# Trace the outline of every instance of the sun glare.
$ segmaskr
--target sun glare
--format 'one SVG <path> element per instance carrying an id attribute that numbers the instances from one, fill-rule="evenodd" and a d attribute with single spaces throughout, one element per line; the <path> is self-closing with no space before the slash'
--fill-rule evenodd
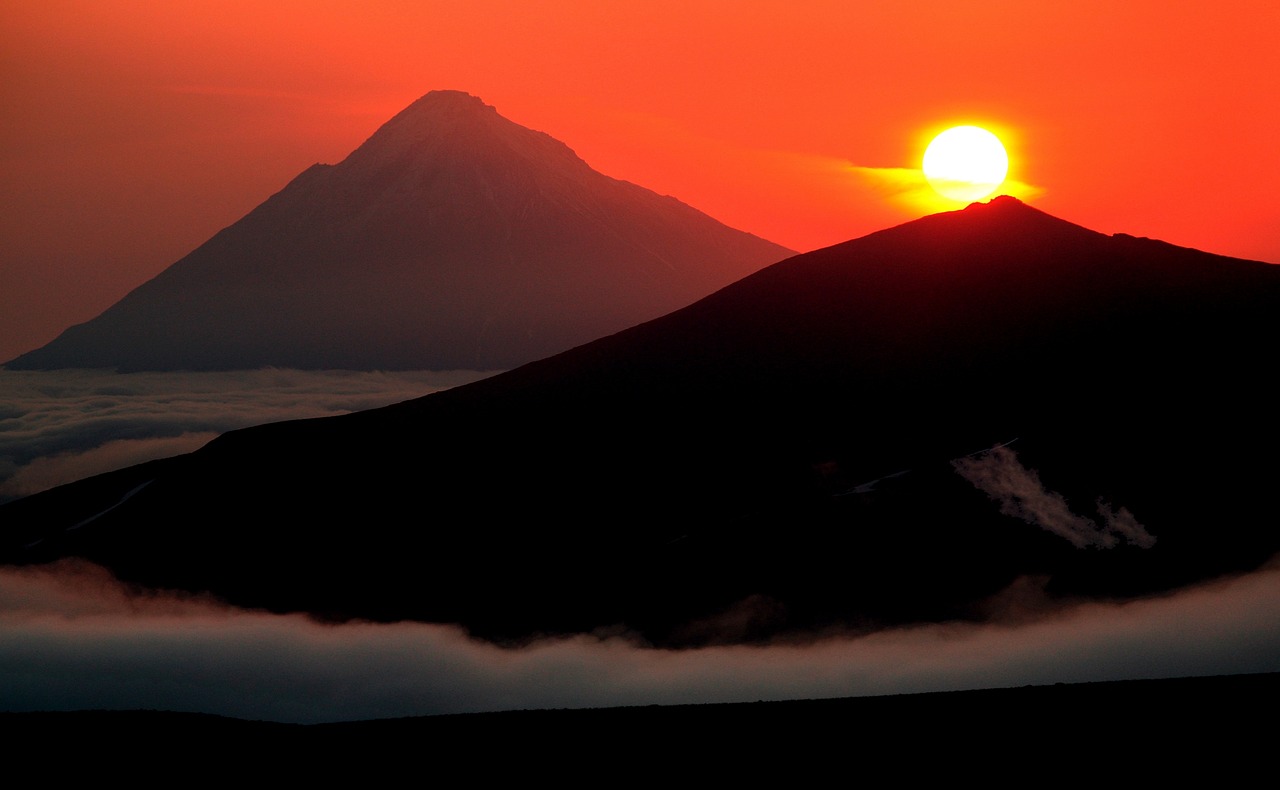
<path id="1" fill-rule="evenodd" d="M 1008 156 L 1000 140 L 991 132 L 975 126 L 957 126 L 938 134 L 928 146 L 924 154 L 922 168 L 929 185 L 941 195 L 952 200 L 967 202 L 981 200 L 995 192 L 1005 180 L 1008 170 Z"/>

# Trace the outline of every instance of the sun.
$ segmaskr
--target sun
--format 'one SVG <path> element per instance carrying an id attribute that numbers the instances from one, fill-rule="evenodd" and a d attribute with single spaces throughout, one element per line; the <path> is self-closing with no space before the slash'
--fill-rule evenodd
<path id="1" fill-rule="evenodd" d="M 923 159 L 922 170 L 930 186 L 942 196 L 957 201 L 970 202 L 980 200 L 994 193 L 1005 180 L 1008 170 L 1008 157 L 1002 142 L 992 133 L 977 126 L 957 126 L 938 134 L 927 147 Z"/>

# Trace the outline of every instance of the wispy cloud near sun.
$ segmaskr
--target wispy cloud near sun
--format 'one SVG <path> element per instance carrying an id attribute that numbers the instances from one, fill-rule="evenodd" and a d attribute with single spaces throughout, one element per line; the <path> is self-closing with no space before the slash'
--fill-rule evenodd
<path id="1" fill-rule="evenodd" d="M 937 193 L 929 184 L 921 168 L 901 167 L 876 167 L 849 165 L 848 171 L 869 189 L 875 190 L 884 198 L 907 210 L 920 213 L 933 213 L 963 208 L 968 202 L 949 199 Z M 1031 201 L 1043 194 L 1045 189 L 1013 179 L 1006 179 L 994 194 L 1012 196 L 1024 201 Z"/>

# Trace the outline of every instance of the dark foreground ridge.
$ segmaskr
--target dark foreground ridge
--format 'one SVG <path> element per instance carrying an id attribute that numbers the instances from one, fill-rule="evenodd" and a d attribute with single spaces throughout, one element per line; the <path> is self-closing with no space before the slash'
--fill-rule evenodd
<path id="1" fill-rule="evenodd" d="M 69 329 L 51 343 L 5 364 L 10 369 L 99 368 L 130 370 L 242 369 L 269 366 L 314 369 L 505 369 L 555 353 L 674 310 L 788 255 L 792 251 L 731 228 L 676 200 L 596 172 L 560 141 L 505 119 L 478 98 L 456 91 L 433 91 L 408 106 L 338 165 L 314 165 L 257 208 L 91 321 Z"/>
<path id="2" fill-rule="evenodd" d="M 482 765 L 486 777 L 555 773 L 570 784 L 605 770 L 658 779 L 672 774 L 759 778 L 760 772 L 903 771 L 914 777 L 954 778 L 959 773 L 980 772 L 986 782 L 996 777 L 1119 775 L 1145 779 L 1186 778 L 1189 771 L 1207 772 L 1226 785 L 1271 765 L 1273 740 L 1265 720 L 1280 688 L 1280 674 L 1164 679 L 842 699 L 576 710 L 534 710 L 301 726 L 162 712 L 0 713 L 11 747 L 28 757 L 74 746 L 79 759 L 68 767 L 88 771 L 127 762 L 134 776 L 147 776 L 149 768 L 115 746 L 124 740 L 172 759 L 206 761 L 211 747 L 235 756 L 232 770 L 243 771 L 246 763 L 288 771 L 291 777 L 332 776 L 333 770 L 358 770 L 367 777 L 409 768 L 436 771 Z M 203 770 L 226 771 L 228 764 L 217 761 Z"/>
<path id="3" fill-rule="evenodd" d="M 82 556 L 144 586 L 208 591 L 236 605 L 341 618 L 454 622 L 495 641 L 604 629 L 668 646 L 745 642 L 810 631 L 988 616 L 987 600 L 1019 580 L 1034 579 L 1048 598 L 1130 598 L 1257 567 L 1280 550 L 1274 492 L 1280 435 L 1269 382 L 1280 337 L 1280 267 L 1084 229 L 1007 198 L 919 220 L 778 263 L 670 315 L 501 375 L 395 406 L 331 419 L 282 423 L 228 433 L 198 452 L 81 481 L 0 507 L 0 560 L 14 564 Z M 1038 499 L 1024 485 L 1030 477 L 1048 492 Z"/>

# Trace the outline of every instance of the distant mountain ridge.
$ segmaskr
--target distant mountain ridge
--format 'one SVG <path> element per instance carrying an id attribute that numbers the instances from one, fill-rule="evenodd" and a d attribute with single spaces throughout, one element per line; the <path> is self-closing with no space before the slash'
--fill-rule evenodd
<path id="1" fill-rule="evenodd" d="M 456 91 L 431 91 L 394 117 L 338 165 L 313 165 L 270 199 L 91 321 L 70 328 L 52 342 L 5 364 L 12 369 L 103 367 L 125 370 L 228 369 L 268 366 L 364 369 L 503 369 L 543 357 L 669 312 L 790 254 L 790 250 L 722 224 L 679 201 L 597 173 L 559 140 L 508 121 L 475 96 Z"/>
<path id="2" fill-rule="evenodd" d="M 1280 551 L 1274 492 L 1280 458 L 1264 450 L 1280 442 L 1270 383 L 1273 353 L 1280 342 L 1280 267 L 1084 229 L 1008 198 L 999 198 L 784 260 L 671 314 L 502 374 L 402 404 L 334 418 L 273 424 L 225 434 L 196 453 L 85 480 L 0 506 L 0 561 L 29 563 L 76 555 L 103 564 L 126 580 L 150 586 L 209 591 L 236 604 L 329 617 L 454 622 L 495 640 L 602 629 L 670 646 L 765 640 L 820 631 L 961 618 L 1063 599 L 1133 597 L 1257 567 Z M 967 459 L 982 459 L 1005 493 L 958 472 Z M 1139 539 L 1072 542 L 1059 528 Z"/>

